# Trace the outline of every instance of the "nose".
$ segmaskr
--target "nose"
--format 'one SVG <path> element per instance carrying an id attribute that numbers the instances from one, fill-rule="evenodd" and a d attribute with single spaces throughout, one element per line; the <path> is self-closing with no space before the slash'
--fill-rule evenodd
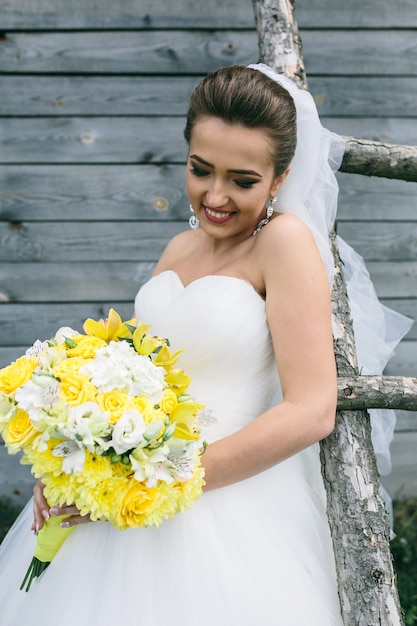
<path id="1" fill-rule="evenodd" d="M 214 208 L 218 208 L 225 205 L 228 201 L 228 197 L 226 191 L 224 183 L 217 177 L 212 177 L 212 179 L 209 183 L 205 196 L 205 203 L 210 207 Z"/>

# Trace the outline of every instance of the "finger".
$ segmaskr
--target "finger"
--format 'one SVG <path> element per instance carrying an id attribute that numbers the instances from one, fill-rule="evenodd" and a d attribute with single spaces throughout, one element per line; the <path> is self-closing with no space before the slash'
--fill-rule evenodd
<path id="1" fill-rule="evenodd" d="M 43 494 L 45 485 L 39 479 L 33 488 L 34 498 L 34 508 L 33 506 L 34 520 L 32 526 L 32 530 L 38 531 L 42 529 L 44 525 L 44 521 L 50 518 L 49 506 Z"/>
<path id="2" fill-rule="evenodd" d="M 78 514 L 79 515 L 73 515 L 68 518 L 61 523 L 61 527 L 65 528 L 69 528 L 75 526 L 92 522 L 92 521 L 89 515 L 82 516 Z"/>
<path id="3" fill-rule="evenodd" d="M 51 516 L 73 515 L 79 515 L 80 512 L 76 505 L 72 504 L 72 505 L 57 506 L 51 507 L 50 512 Z"/>

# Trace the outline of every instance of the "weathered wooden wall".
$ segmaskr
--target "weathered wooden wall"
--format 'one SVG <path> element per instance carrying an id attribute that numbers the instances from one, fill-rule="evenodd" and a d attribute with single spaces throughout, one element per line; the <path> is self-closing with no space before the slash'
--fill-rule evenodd
<path id="1" fill-rule="evenodd" d="M 21 354 L 35 339 L 48 337 L 61 324 L 80 327 L 83 318 L 104 316 L 111 305 L 127 316 L 131 314 L 133 298 L 170 236 L 186 227 L 188 206 L 184 190 L 183 164 L 186 152 L 182 132 L 188 96 L 194 84 L 207 71 L 217 66 L 258 61 L 257 42 L 251 0 L 208 0 L 204 3 L 190 0 L 3 0 L 0 21 L 0 368 Z M 417 144 L 417 5 L 415 0 L 380 0 L 377 11 L 373 0 L 297 0 L 296 7 L 310 88 L 316 99 L 324 124 L 336 132 L 397 143 Z M 340 174 L 341 194 L 338 231 L 365 257 L 380 297 L 387 304 L 417 320 L 417 188 L 416 184 Z M 400 412 L 394 445 L 395 473 L 387 483 L 393 493 L 403 483 L 417 490 L 415 451 L 417 447 L 417 415 Z M 417 324 L 389 366 L 388 373 L 417 375 Z"/>

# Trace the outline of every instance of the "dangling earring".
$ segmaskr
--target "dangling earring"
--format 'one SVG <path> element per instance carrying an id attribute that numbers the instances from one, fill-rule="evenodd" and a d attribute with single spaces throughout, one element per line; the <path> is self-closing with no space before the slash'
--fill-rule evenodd
<path id="1" fill-rule="evenodd" d="M 266 206 L 266 218 L 263 218 L 258 224 L 256 228 L 253 232 L 253 236 L 254 235 L 258 234 L 263 227 L 268 223 L 274 211 L 274 206 L 277 200 L 276 196 L 272 198 L 269 197 Z"/>
<path id="2" fill-rule="evenodd" d="M 190 203 L 189 207 L 192 214 L 189 219 L 189 222 L 190 228 L 194 230 L 199 228 L 200 224 L 198 217 L 196 216 L 193 208 L 191 204 Z"/>

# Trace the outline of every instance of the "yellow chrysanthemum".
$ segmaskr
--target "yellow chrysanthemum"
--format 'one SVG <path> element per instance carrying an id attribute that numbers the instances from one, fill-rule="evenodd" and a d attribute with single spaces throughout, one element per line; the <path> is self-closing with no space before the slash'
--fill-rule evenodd
<path id="1" fill-rule="evenodd" d="M 96 337 L 101 339 L 108 343 L 112 340 L 116 341 L 122 338 L 128 338 L 131 334 L 126 324 L 133 325 L 136 320 L 133 319 L 123 323 L 120 316 L 112 307 L 109 311 L 107 320 L 102 320 L 98 321 L 88 318 L 85 322 L 83 326 L 84 331 L 87 335 Z"/>
<path id="2" fill-rule="evenodd" d="M 42 478 L 44 475 L 49 474 L 57 476 L 62 473 L 62 457 L 54 456 L 52 452 L 55 447 L 63 441 L 52 437 L 47 443 L 47 447 L 45 451 L 40 452 L 36 445 L 25 448 L 21 463 L 32 465 L 32 474 L 37 478 Z"/>
<path id="3" fill-rule="evenodd" d="M 75 373 L 68 373 L 65 378 L 61 381 L 60 390 L 60 398 L 66 402 L 69 406 L 78 406 L 81 404 L 95 400 L 95 398 L 97 391 L 96 387 L 90 382 L 88 376 L 74 372 Z"/>
<path id="4" fill-rule="evenodd" d="M 111 478 L 113 475 L 112 468 L 108 458 L 90 452 L 86 449 L 85 454 L 85 458 L 82 473 L 76 478 L 78 482 L 93 483 Z"/>
<path id="5" fill-rule="evenodd" d="M 67 348 L 67 355 L 70 357 L 81 357 L 84 359 L 90 359 L 94 357 L 96 350 L 103 347 L 107 345 L 106 341 L 100 338 L 93 336 L 78 335 L 71 337 L 72 341 L 77 345 L 71 348 Z"/>
<path id="6" fill-rule="evenodd" d="M 30 380 L 33 372 L 38 365 L 38 360 L 34 357 L 30 357 L 22 356 L 8 366 L 0 370 L 0 391 L 9 394 L 13 392 L 21 386 Z"/>
<path id="7" fill-rule="evenodd" d="M 76 479 L 74 474 L 63 474 L 56 476 L 45 474 L 41 478 L 45 485 L 44 494 L 50 506 L 57 505 L 62 506 L 66 504 L 71 504 L 75 502 L 78 486 Z"/>
<path id="8" fill-rule="evenodd" d="M 144 484 L 139 482 L 133 478 L 128 479 L 128 486 L 123 495 L 115 522 L 116 526 L 120 529 L 148 525 L 147 520 L 156 508 L 161 497 L 161 492 L 157 487 L 147 488 Z"/>
<path id="9" fill-rule="evenodd" d="M 133 475 L 132 469 L 130 464 L 126 464 L 120 461 L 120 462 L 113 463 L 112 462 L 110 466 L 112 474 L 115 477 L 119 477 L 126 478 L 129 476 Z"/>
<path id="10" fill-rule="evenodd" d="M 179 499 L 181 496 L 180 492 L 174 488 L 172 484 L 168 484 L 160 480 L 157 486 L 160 496 L 153 510 L 148 512 L 144 525 L 147 526 L 153 525 L 157 527 L 166 519 L 172 518 L 179 510 Z"/>
<path id="11" fill-rule="evenodd" d="M 181 512 L 183 512 L 191 508 L 197 499 L 201 496 L 203 488 L 205 484 L 204 475 L 204 469 L 200 464 L 196 464 L 194 469 L 192 478 L 188 481 L 176 483 L 179 494 L 178 501 L 178 507 Z"/>
<path id="12" fill-rule="evenodd" d="M 123 391 L 119 389 L 115 389 L 111 391 L 97 394 L 96 399 L 95 399 L 97 403 L 104 412 L 109 412 L 110 416 L 110 424 L 116 424 L 125 411 L 132 410 L 137 408 L 133 398 Z"/>
<path id="13" fill-rule="evenodd" d="M 80 486 L 75 502 L 82 515 L 90 514 L 91 519 L 95 521 L 100 520 L 108 520 L 113 522 L 115 514 L 119 507 L 119 503 L 126 488 L 127 479 L 123 477 L 114 477 L 98 482 L 85 484 Z"/>
<path id="14" fill-rule="evenodd" d="M 34 439 L 38 432 L 33 425 L 27 413 L 23 409 L 18 408 L 11 419 L 10 419 L 2 433 L 6 445 L 10 454 L 15 454 L 31 443 Z"/>

